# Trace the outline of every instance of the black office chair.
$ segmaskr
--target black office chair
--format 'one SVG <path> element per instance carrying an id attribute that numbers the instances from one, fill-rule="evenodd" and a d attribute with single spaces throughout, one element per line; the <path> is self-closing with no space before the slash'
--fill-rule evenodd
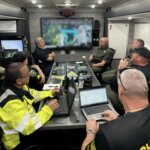
<path id="1" fill-rule="evenodd" d="M 112 50 L 113 54 L 112 52 L 112 56 L 109 61 L 106 65 L 106 71 L 111 70 L 112 62 L 114 56 L 116 52 L 116 50 L 112 48 L 109 49 Z"/>

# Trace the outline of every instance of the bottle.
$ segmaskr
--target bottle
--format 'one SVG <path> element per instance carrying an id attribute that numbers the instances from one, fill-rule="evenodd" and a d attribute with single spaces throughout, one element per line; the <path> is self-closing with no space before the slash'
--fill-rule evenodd
<path id="1" fill-rule="evenodd" d="M 80 74 L 79 79 L 79 88 L 83 88 L 84 80 L 83 81 L 83 76 L 84 75 Z"/>

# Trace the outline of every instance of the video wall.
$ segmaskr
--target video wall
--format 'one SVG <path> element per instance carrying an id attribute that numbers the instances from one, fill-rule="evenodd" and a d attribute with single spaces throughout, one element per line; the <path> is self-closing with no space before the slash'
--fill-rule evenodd
<path id="1" fill-rule="evenodd" d="M 66 48 L 75 49 L 90 49 L 92 46 L 92 35 L 93 23 L 93 19 L 91 18 L 41 18 L 41 35 L 45 40 L 47 47 L 51 48 L 62 49 Z"/>

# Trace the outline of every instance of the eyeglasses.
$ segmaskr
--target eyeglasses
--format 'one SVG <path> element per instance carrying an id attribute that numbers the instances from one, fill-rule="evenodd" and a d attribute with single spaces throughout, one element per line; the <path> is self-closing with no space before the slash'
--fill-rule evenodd
<path id="1" fill-rule="evenodd" d="M 130 69 L 134 69 L 132 68 L 128 68 L 130 67 L 118 70 L 117 74 L 119 79 L 122 86 L 125 91 L 127 90 L 124 85 L 121 78 L 121 73 L 126 70 Z"/>

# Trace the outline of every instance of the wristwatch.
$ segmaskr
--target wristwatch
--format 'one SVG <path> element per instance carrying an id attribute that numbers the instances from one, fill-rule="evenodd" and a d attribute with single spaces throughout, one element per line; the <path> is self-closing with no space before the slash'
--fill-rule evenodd
<path id="1" fill-rule="evenodd" d="M 96 133 L 91 130 L 93 129 L 87 129 L 86 132 L 87 134 L 91 134 L 95 135 Z"/>

